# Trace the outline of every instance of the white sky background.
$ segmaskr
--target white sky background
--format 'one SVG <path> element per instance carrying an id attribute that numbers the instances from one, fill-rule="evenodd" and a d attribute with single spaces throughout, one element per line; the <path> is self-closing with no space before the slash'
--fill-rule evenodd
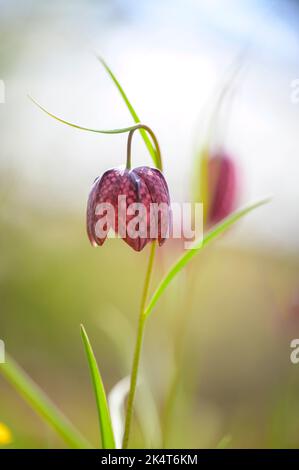
<path id="1" fill-rule="evenodd" d="M 269 194 L 275 196 L 271 205 L 253 214 L 240 224 L 233 236 L 287 250 L 299 250 L 299 217 L 297 206 L 299 191 L 299 105 L 291 102 L 291 81 L 299 77 L 299 8 L 286 9 L 287 2 L 267 2 L 224 0 L 220 1 L 202 0 L 87 2 L 33 2 L 28 0 L 23 2 L 1 2 L 1 31 L 5 40 L 0 63 L 6 87 L 6 103 L 0 105 L 0 159 L 2 168 L 16 169 L 18 177 L 8 186 L 11 191 L 16 190 L 32 203 L 46 207 L 64 204 L 84 214 L 87 197 L 92 181 L 107 168 L 125 163 L 126 135 L 109 136 L 81 132 L 56 123 L 33 106 L 26 97 L 28 91 L 51 111 L 71 121 L 95 128 L 115 128 L 130 125 L 132 120 L 115 87 L 93 55 L 93 50 L 102 54 L 115 72 L 141 118 L 156 131 L 162 148 L 165 170 L 173 200 L 188 201 L 195 145 L 200 132 L 199 117 L 205 104 L 237 55 L 249 41 L 251 46 L 246 68 L 238 88 L 225 146 L 236 160 L 241 172 L 242 201 L 247 202 Z M 141 140 L 136 136 L 133 146 L 133 157 L 135 165 L 151 163 Z"/>

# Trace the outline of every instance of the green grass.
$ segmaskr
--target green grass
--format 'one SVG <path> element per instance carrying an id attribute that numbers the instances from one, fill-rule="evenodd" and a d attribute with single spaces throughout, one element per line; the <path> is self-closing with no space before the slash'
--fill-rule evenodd
<path id="1" fill-rule="evenodd" d="M 81 333 L 85 349 L 93 383 L 97 406 L 98 412 L 99 422 L 101 433 L 102 447 L 105 449 L 115 449 L 115 441 L 111 421 L 106 395 L 103 383 L 98 367 L 90 342 L 86 332 L 82 324 L 81 326 Z"/>
<path id="2" fill-rule="evenodd" d="M 39 387 L 13 359 L 6 354 L 6 363 L 0 365 L 0 371 L 2 374 L 39 416 L 51 426 L 71 448 L 91 448 L 91 445 L 65 416 Z"/>

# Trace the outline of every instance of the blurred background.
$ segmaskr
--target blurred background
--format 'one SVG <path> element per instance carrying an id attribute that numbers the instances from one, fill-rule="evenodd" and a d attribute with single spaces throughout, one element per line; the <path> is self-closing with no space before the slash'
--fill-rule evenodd
<path id="1" fill-rule="evenodd" d="M 51 1 L 0 0 L 0 75 L 3 99 L 0 105 L 0 336 L 9 352 L 94 444 L 99 445 L 96 410 L 78 324 L 84 323 L 94 347 L 107 391 L 129 373 L 137 316 L 148 252 L 136 253 L 120 240 L 109 240 L 102 248 L 91 249 L 85 231 L 86 200 L 93 180 L 108 167 L 124 164 L 127 136 L 93 134 L 66 127 L 42 113 L 26 96 L 29 92 L 49 110 L 70 121 L 101 130 L 130 126 L 133 120 L 114 85 L 94 54 L 103 56 L 120 81 L 141 118 L 155 130 L 159 139 L 172 201 L 190 201 L 202 136 L 213 100 L 230 68 L 241 55 L 243 65 L 228 114 L 221 117 L 227 129 L 220 143 L 236 164 L 240 204 L 271 194 L 274 200 L 242 221 L 202 254 L 173 282 L 157 306 L 149 322 L 144 345 L 143 369 L 146 373 L 146 392 L 141 386 L 137 397 L 140 403 L 151 390 L 143 415 L 135 420 L 132 447 L 157 446 L 185 448 L 214 448 L 225 435 L 231 447 L 299 447 L 299 367 L 290 363 L 290 340 L 299 337 L 299 225 L 298 210 L 299 104 L 294 98 L 294 80 L 299 79 L 299 1 L 173 0 L 102 0 Z M 61 447 L 65 445 L 0 376 L 0 420 L 12 433 L 5 447 Z M 158 251 L 153 287 L 183 248 L 171 240 Z M 133 153 L 134 164 L 150 164 L 150 158 L 141 139 L 136 135 Z"/>

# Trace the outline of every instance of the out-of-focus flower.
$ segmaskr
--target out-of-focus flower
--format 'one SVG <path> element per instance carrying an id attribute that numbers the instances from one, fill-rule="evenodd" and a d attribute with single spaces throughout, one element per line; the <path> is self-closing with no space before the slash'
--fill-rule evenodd
<path id="1" fill-rule="evenodd" d="M 0 422 L 0 446 L 2 446 L 10 444 L 12 441 L 12 434 L 10 430 L 4 423 Z"/>
<path id="2" fill-rule="evenodd" d="M 208 226 L 211 226 L 219 222 L 226 217 L 236 208 L 237 198 L 237 173 L 234 160 L 226 153 L 219 152 L 211 157 L 208 162 L 208 188 L 209 193 L 208 197 L 207 220 Z"/>
<path id="3" fill-rule="evenodd" d="M 203 203 L 203 217 L 205 228 L 209 229 L 226 217 L 235 210 L 238 203 L 238 199 L 240 187 L 240 177 L 234 157 L 225 150 L 232 113 L 233 105 L 237 96 L 236 92 L 239 84 L 240 74 L 245 63 L 247 55 L 242 51 L 236 58 L 224 76 L 221 86 L 215 89 L 209 101 L 203 111 L 202 118 L 202 127 L 199 133 L 200 139 L 200 143 L 195 162 L 195 168 L 193 172 L 193 201 Z"/>
<path id="4" fill-rule="evenodd" d="M 240 175 L 234 158 L 228 153 L 220 148 L 219 150 L 213 151 L 209 145 L 203 145 L 199 154 L 193 176 L 193 202 L 202 203 L 203 214 L 204 230 L 208 230 L 235 210 L 238 204 L 240 192 Z"/>
<path id="5" fill-rule="evenodd" d="M 164 176 L 158 169 L 142 166 L 130 170 L 115 168 L 108 170 L 99 178 L 95 180 L 88 199 L 87 210 L 87 230 L 90 241 L 94 246 L 103 244 L 111 227 L 124 241 L 136 251 L 141 251 L 148 242 L 157 239 L 160 246 L 164 243 L 169 228 L 171 216 L 169 190 Z M 99 231 L 99 223 L 103 222 L 103 230 Z M 155 206 L 160 208 L 158 212 L 153 211 Z M 108 211 L 111 206 L 114 213 Z"/>
<path id="6" fill-rule="evenodd" d="M 278 327 L 279 325 L 279 335 L 282 331 L 286 333 L 290 338 L 294 338 L 299 336 L 299 290 L 298 286 L 291 295 L 285 308 L 280 313 L 280 309 L 276 309 L 280 314 L 276 316 L 279 318 Z"/>

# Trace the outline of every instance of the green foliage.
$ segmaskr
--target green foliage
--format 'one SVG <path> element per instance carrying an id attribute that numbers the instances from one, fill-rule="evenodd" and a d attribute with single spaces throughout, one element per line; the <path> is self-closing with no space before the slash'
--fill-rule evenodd
<path id="1" fill-rule="evenodd" d="M 142 122 L 141 121 L 123 89 L 116 77 L 105 61 L 101 57 L 97 57 L 106 70 L 111 78 L 118 89 L 131 115 L 136 123 Z M 146 132 L 141 128 L 140 133 L 151 156 L 156 167 L 160 168 L 161 162 L 159 162 L 158 155 L 153 146 Z"/>
<path id="2" fill-rule="evenodd" d="M 60 435 L 71 448 L 89 448 L 93 447 L 88 442 L 73 425 L 51 401 L 43 391 L 38 386 L 12 358 L 6 354 L 6 363 L 0 366 L 0 371 L 3 375 L 32 408 L 38 414 Z"/>
<path id="3" fill-rule="evenodd" d="M 81 325 L 81 332 L 84 345 L 90 370 L 95 393 L 98 412 L 99 422 L 101 432 L 102 444 L 104 449 L 115 449 L 115 442 L 107 400 L 105 391 L 102 380 L 95 357 L 88 337 L 83 325 Z"/>
<path id="4" fill-rule="evenodd" d="M 185 252 L 171 268 L 161 281 L 154 293 L 144 313 L 146 317 L 148 317 L 160 297 L 173 279 L 186 265 L 191 259 L 207 245 L 216 238 L 218 237 L 240 219 L 256 208 L 269 202 L 268 198 L 247 206 L 240 210 L 236 211 L 225 219 L 204 236 L 203 239 L 196 243 L 193 248 L 185 251 Z"/>

